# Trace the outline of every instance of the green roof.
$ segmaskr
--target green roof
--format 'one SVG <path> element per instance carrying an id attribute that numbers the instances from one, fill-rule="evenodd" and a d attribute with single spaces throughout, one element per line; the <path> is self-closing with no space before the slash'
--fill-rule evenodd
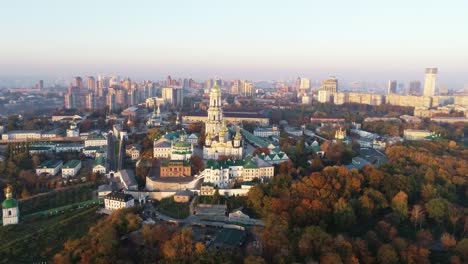
<path id="1" fill-rule="evenodd" d="M 268 147 L 270 144 L 266 141 L 262 139 L 261 138 L 256 136 L 248 131 L 242 128 L 241 131 L 243 136 L 249 141 L 255 144 L 260 147 Z"/>
<path id="2" fill-rule="evenodd" d="M 244 235 L 244 231 L 239 230 L 235 229 L 229 229 L 223 228 L 217 235 L 213 242 L 213 244 L 218 245 L 222 245 L 227 246 L 234 247 L 240 244 L 242 241 Z"/>
<path id="3" fill-rule="evenodd" d="M 105 166 L 105 158 L 101 156 L 97 158 L 96 158 L 93 163 L 93 167 L 94 166 L 100 165 Z"/>
<path id="4" fill-rule="evenodd" d="M 11 199 L 7 199 L 2 202 L 2 208 L 5 209 L 12 208 L 16 208 L 18 205 L 17 201 L 15 200 L 17 199 L 9 198 Z"/>
<path id="5" fill-rule="evenodd" d="M 30 146 L 29 148 L 30 152 L 32 150 L 40 151 L 41 150 L 51 150 L 52 148 L 52 146 Z"/>
<path id="6" fill-rule="evenodd" d="M 182 148 L 190 148 L 191 146 L 191 144 L 187 142 L 183 141 L 178 141 L 175 145 L 175 147 Z"/>
<path id="7" fill-rule="evenodd" d="M 74 168 L 82 161 L 78 160 L 70 160 L 64 164 L 63 168 Z"/>
<path id="8" fill-rule="evenodd" d="M 98 150 L 102 149 L 102 146 L 87 146 L 82 149 L 84 150 L 94 150 L 98 151 Z"/>
<path id="9" fill-rule="evenodd" d="M 91 135 L 85 140 L 104 140 L 107 138 L 102 135 Z"/>
<path id="10" fill-rule="evenodd" d="M 241 185 L 252 186 L 256 185 L 257 184 L 251 181 L 245 181 L 241 183 Z"/>
<path id="11" fill-rule="evenodd" d="M 305 148 L 310 149 L 314 151 L 314 152 L 318 152 L 321 151 L 321 147 L 319 146 L 309 146 Z"/>
<path id="12" fill-rule="evenodd" d="M 174 140 L 178 138 L 179 138 L 179 132 L 177 131 L 170 131 L 172 132 L 167 132 L 164 136 L 165 138 L 170 140 Z"/>
<path id="13" fill-rule="evenodd" d="M 259 167 L 251 160 L 249 161 L 244 164 L 244 168 L 250 169 L 254 169 Z"/>
<path id="14" fill-rule="evenodd" d="M 47 160 L 43 162 L 40 165 L 40 167 L 53 168 L 54 168 L 60 165 L 62 162 L 58 160 Z"/>
<path id="15" fill-rule="evenodd" d="M 227 168 L 231 166 L 242 166 L 244 165 L 244 161 L 240 160 L 209 160 L 208 159 L 206 168 L 220 169 L 221 167 L 223 168 Z"/>

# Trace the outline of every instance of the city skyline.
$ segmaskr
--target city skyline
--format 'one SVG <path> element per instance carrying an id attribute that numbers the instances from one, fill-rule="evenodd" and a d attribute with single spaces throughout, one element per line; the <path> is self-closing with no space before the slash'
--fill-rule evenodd
<path id="1" fill-rule="evenodd" d="M 0 44 L 0 78 L 30 76 L 43 80 L 42 76 L 59 77 L 96 75 L 101 72 L 143 79 L 163 78 L 167 75 L 204 79 L 215 76 L 227 79 L 276 80 L 290 80 L 298 76 L 310 77 L 318 81 L 334 74 L 338 79 L 386 82 L 390 80 L 424 80 L 424 68 L 439 67 L 438 83 L 453 89 L 462 89 L 468 82 L 468 54 L 464 47 L 468 46 L 468 18 L 463 16 L 468 4 L 462 1 L 437 2 L 433 1 L 395 1 L 385 4 L 368 1 L 297 2 L 293 5 L 269 1 L 222 3 L 211 1 L 199 1 L 195 4 L 187 1 L 178 1 L 174 3 L 144 1 L 137 5 L 120 1 L 80 2 L 79 7 L 60 1 L 27 1 L 28 8 L 24 8 L 25 3 L 7 3 L 0 12 L 0 26 L 6 37 Z"/>

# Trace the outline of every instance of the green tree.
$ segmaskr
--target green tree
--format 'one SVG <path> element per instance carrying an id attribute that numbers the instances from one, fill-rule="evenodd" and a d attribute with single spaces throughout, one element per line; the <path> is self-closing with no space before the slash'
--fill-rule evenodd
<path id="1" fill-rule="evenodd" d="M 220 195 L 219 190 L 217 187 L 213 195 L 212 200 L 212 204 L 219 204 L 220 200 Z"/>
<path id="2" fill-rule="evenodd" d="M 426 209 L 428 213 L 429 217 L 433 219 L 440 224 L 441 223 L 446 219 L 448 211 L 448 201 L 442 198 L 436 198 L 438 199 L 433 199 L 429 201 L 426 205 Z"/>
<path id="3" fill-rule="evenodd" d="M 325 245 L 331 242 L 332 238 L 330 235 L 321 228 L 317 226 L 310 226 L 305 228 L 299 241 L 298 246 L 300 254 L 305 257 L 313 257 L 318 258 L 325 249 L 326 251 Z"/>
<path id="4" fill-rule="evenodd" d="M 340 230 L 346 230 L 351 227 L 355 224 L 356 218 L 353 208 L 342 198 L 340 198 L 334 205 L 334 222 Z"/>
<path id="5" fill-rule="evenodd" d="M 465 238 L 463 239 L 457 243 L 456 248 L 455 246 L 455 250 L 466 262 L 464 263 L 468 262 L 468 238 Z"/>

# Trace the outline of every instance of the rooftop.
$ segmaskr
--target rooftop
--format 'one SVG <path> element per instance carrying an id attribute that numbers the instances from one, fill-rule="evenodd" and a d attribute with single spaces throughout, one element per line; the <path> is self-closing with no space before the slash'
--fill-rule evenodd
<path id="1" fill-rule="evenodd" d="M 244 231 L 235 229 L 231 229 L 223 228 L 217 235 L 212 244 L 218 247 L 235 247 L 241 244 L 242 240 L 244 236 Z"/>
<path id="2" fill-rule="evenodd" d="M 67 161 L 64 165 L 63 168 L 74 168 L 78 166 L 81 162 L 80 160 L 71 160 Z"/>
<path id="3" fill-rule="evenodd" d="M 136 186 L 137 184 L 135 177 L 135 176 L 132 170 L 123 170 L 119 171 L 122 181 L 124 182 L 127 187 L 128 188 L 132 186 Z"/>
<path id="4" fill-rule="evenodd" d="M 127 194 L 120 192 L 112 192 L 105 196 L 106 199 L 109 199 L 118 201 L 122 201 L 126 202 L 132 200 L 133 198 L 134 197 L 129 194 Z"/>
<path id="5" fill-rule="evenodd" d="M 96 158 L 93 163 L 93 166 L 102 165 L 100 166 L 105 166 L 106 162 L 105 158 L 103 156 L 99 156 L 101 157 Z"/>
<path id="6" fill-rule="evenodd" d="M 61 165 L 62 163 L 62 161 L 58 160 L 47 160 L 43 162 L 39 165 L 39 168 L 55 168 Z"/>

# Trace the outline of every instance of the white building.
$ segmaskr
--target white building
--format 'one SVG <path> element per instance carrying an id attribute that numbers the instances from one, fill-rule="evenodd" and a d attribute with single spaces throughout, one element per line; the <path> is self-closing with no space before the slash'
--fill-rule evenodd
<path id="1" fill-rule="evenodd" d="M 106 147 L 104 146 L 87 146 L 82 149 L 83 154 L 87 157 L 97 157 L 98 155 L 98 153 L 104 153 L 107 155 L 106 151 Z"/>
<path id="2" fill-rule="evenodd" d="M 57 153 L 64 152 L 81 152 L 83 148 L 83 144 L 79 143 L 59 143 L 61 144 L 56 144 L 55 149 L 55 150 Z"/>
<path id="3" fill-rule="evenodd" d="M 17 140 L 36 139 L 41 139 L 42 137 L 42 132 L 39 130 L 15 130 L 17 131 L 12 131 L 2 134 L 2 140 Z"/>
<path id="4" fill-rule="evenodd" d="M 102 157 L 96 157 L 96 158 L 93 163 L 92 173 L 98 173 L 103 174 L 107 173 L 106 161 L 105 157 L 101 156 Z"/>
<path id="5" fill-rule="evenodd" d="M 59 160 L 49 160 L 42 162 L 36 169 L 36 173 L 38 176 L 42 174 L 52 175 L 53 176 L 57 175 L 60 171 L 63 165 L 63 162 Z"/>
<path id="6" fill-rule="evenodd" d="M 404 139 L 407 140 L 425 140 L 429 138 L 434 136 L 434 133 L 428 130 L 419 130 L 409 129 L 405 129 L 404 132 Z"/>
<path id="7" fill-rule="evenodd" d="M 326 90 L 319 90 L 318 93 L 318 101 L 322 103 L 326 103 L 331 101 L 330 100 L 331 95 L 330 91 Z"/>
<path id="8" fill-rule="evenodd" d="M 76 176 L 79 171 L 80 170 L 82 165 L 80 160 L 70 160 L 63 165 L 62 170 L 62 178 L 65 178 L 72 177 Z"/>
<path id="9" fill-rule="evenodd" d="M 280 136 L 280 132 L 277 126 L 275 125 L 271 126 L 273 127 L 263 128 L 257 128 L 255 129 L 253 134 L 258 137 L 266 138 L 271 136 L 275 136 L 279 137 Z"/>
<path id="10" fill-rule="evenodd" d="M 154 158 L 169 158 L 171 153 L 172 144 L 171 140 L 167 139 L 164 137 L 163 137 L 158 140 L 155 140 L 153 144 L 153 154 Z"/>
<path id="11" fill-rule="evenodd" d="M 66 131 L 66 137 L 79 137 L 79 129 L 76 124 L 75 122 L 71 122 L 70 126 Z"/>
<path id="12" fill-rule="evenodd" d="M 301 99 L 302 103 L 302 104 L 307 105 L 311 104 L 312 102 L 312 97 L 307 95 L 304 96 L 303 95 Z"/>
<path id="13" fill-rule="evenodd" d="M 132 161 L 134 161 L 140 158 L 141 146 L 137 144 L 133 144 L 131 145 L 127 145 L 126 148 L 126 155 L 130 157 Z"/>
<path id="14" fill-rule="evenodd" d="M 121 209 L 126 208 L 130 208 L 134 206 L 134 197 L 128 194 L 116 192 L 112 192 L 105 196 L 104 200 L 105 208 L 112 211 Z"/>
<path id="15" fill-rule="evenodd" d="M 191 134 L 187 137 L 187 142 L 188 142 L 194 145 L 198 144 L 198 140 L 199 138 L 197 134 L 193 133 Z"/>
<path id="16" fill-rule="evenodd" d="M 92 136 L 88 137 L 85 141 L 85 147 L 92 146 L 107 146 L 108 143 L 107 138 L 101 135 L 97 136 Z"/>
<path id="17" fill-rule="evenodd" d="M 209 183 L 220 188 L 230 188 L 235 181 L 240 182 L 252 181 L 254 179 L 271 179 L 274 175 L 274 167 L 270 164 L 260 159 L 249 155 L 243 160 L 228 160 L 226 161 L 210 160 L 207 163 L 206 169 L 199 175 L 204 177 L 204 183 Z"/>
<path id="18" fill-rule="evenodd" d="M 301 128 L 302 129 L 291 127 L 285 127 L 285 133 L 286 131 L 289 135 L 299 137 L 303 135 L 304 134 L 304 130 Z"/>

